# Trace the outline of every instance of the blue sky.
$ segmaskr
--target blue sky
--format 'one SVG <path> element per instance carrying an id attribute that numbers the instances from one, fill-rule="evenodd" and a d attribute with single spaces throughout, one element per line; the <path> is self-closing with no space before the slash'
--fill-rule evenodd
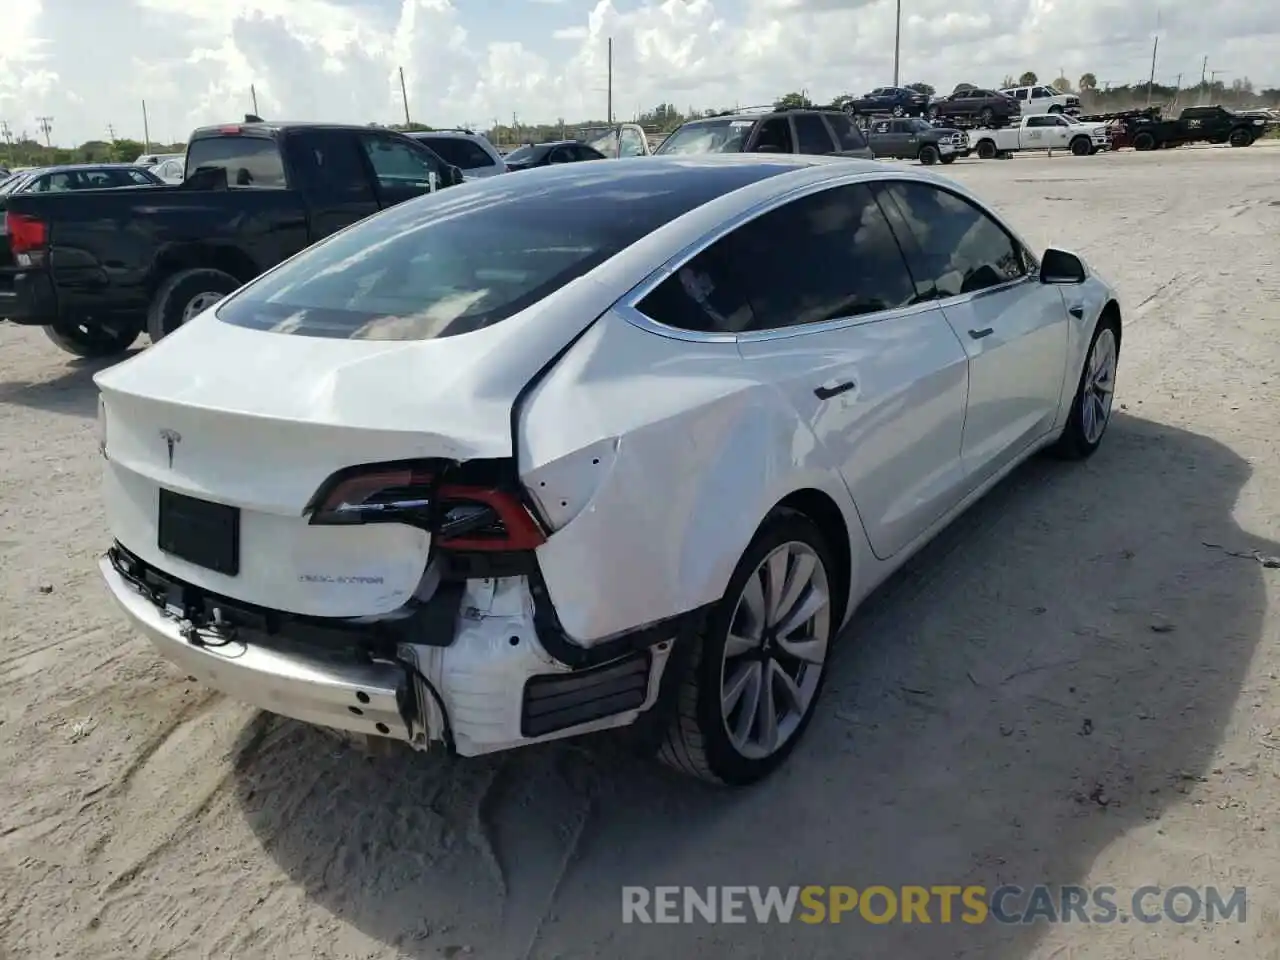
<path id="1" fill-rule="evenodd" d="M 233 119 L 250 108 L 250 85 L 256 87 L 260 112 L 272 117 L 393 122 L 404 115 L 395 71 L 405 66 L 412 118 L 437 125 L 489 125 L 495 118 L 545 121 L 602 118 L 606 108 L 606 39 L 614 37 L 614 108 L 622 119 L 662 101 L 702 107 L 765 102 L 784 92 L 805 88 L 818 99 L 866 89 L 892 80 L 893 0 L 333 0 L 0 0 L 6 37 L 0 48 L 0 116 L 14 132 L 36 132 L 36 116 L 53 116 L 53 140 L 65 143 L 106 136 L 110 124 L 120 136 L 142 138 L 141 100 L 147 100 L 153 138 L 180 141 L 198 124 Z M 1063 70 L 1073 81 L 1088 70 L 1104 81 L 1131 82 L 1146 78 L 1156 14 L 1155 4 L 1094 0 L 904 0 L 902 82 L 922 80 L 947 90 L 960 80 L 989 86 L 1030 68 L 1049 81 Z M 1205 54 L 1221 79 L 1249 78 L 1258 86 L 1280 86 L 1280 22 L 1255 0 L 1219 0 L 1210 19 L 1193 0 L 1162 0 L 1159 81 L 1196 83 Z"/>

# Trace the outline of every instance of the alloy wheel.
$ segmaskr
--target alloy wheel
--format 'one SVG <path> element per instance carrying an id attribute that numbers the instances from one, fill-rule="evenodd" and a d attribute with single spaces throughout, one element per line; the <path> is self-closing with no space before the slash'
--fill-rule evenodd
<path id="1" fill-rule="evenodd" d="M 184 307 L 182 317 L 182 323 L 185 324 L 205 310 L 219 302 L 226 295 L 213 292 L 202 292 L 192 297 Z"/>
<path id="2" fill-rule="evenodd" d="M 806 716 L 818 689 L 827 656 L 831 629 L 831 599 L 826 570 L 819 554 L 805 542 L 791 541 L 777 546 L 762 560 L 745 583 L 733 612 L 721 667 L 721 719 L 733 748 L 746 759 L 761 759 L 773 755 L 792 738 Z"/>
<path id="3" fill-rule="evenodd" d="M 1098 443 L 1109 421 L 1113 401 L 1117 363 L 1117 346 L 1114 331 L 1109 327 L 1104 327 L 1098 334 L 1089 358 L 1084 387 L 1081 393 L 1081 425 L 1085 440 L 1091 445 Z"/>

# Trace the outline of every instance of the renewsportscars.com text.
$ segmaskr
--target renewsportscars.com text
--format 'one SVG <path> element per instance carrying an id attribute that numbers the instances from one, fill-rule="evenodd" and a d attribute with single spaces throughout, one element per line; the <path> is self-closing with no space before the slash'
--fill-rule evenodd
<path id="1" fill-rule="evenodd" d="M 1245 922 L 1247 893 L 1244 887 L 1141 886 L 1122 892 L 1111 886 L 1086 887 L 1037 885 L 1029 888 L 1007 885 L 991 889 L 979 885 L 887 886 L 850 887 L 813 885 L 785 887 L 732 886 L 704 887 L 622 887 L 622 919 L 624 923 L 694 923 L 823 924 L 844 922 L 949 924 L 1118 923 Z"/>

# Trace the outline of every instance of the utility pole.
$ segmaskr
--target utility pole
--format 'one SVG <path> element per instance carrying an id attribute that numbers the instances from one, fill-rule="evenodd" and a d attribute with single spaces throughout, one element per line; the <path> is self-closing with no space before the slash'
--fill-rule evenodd
<path id="1" fill-rule="evenodd" d="M 1206 55 L 1203 60 L 1202 64 L 1201 87 L 1203 88 L 1206 82 L 1208 56 Z"/>
<path id="2" fill-rule="evenodd" d="M 260 116 L 258 108 L 258 104 L 256 96 L 256 85 L 251 84 L 251 99 L 254 116 Z"/>
<path id="3" fill-rule="evenodd" d="M 107 128 L 109 136 L 111 142 L 115 143 L 116 137 L 115 132 L 113 124 L 107 123 Z"/>
<path id="4" fill-rule="evenodd" d="M 36 117 L 39 127 L 44 134 L 46 141 L 46 146 L 51 148 L 51 129 L 54 118 L 49 116 Z"/>
<path id="5" fill-rule="evenodd" d="M 613 84 L 613 55 L 612 38 L 609 37 L 607 43 L 607 121 L 611 126 L 613 122 L 612 100 Z"/>
<path id="6" fill-rule="evenodd" d="M 895 87 L 899 86 L 900 72 L 900 53 L 901 19 L 902 9 L 901 0 L 896 0 L 895 40 L 894 51 L 893 84 Z"/>
<path id="7" fill-rule="evenodd" d="M 1158 46 L 1160 23 L 1160 13 L 1157 9 L 1156 27 L 1155 34 L 1153 38 L 1153 48 L 1148 88 L 1147 105 L 1149 108 L 1151 104 Z"/>
<path id="8" fill-rule="evenodd" d="M 406 127 L 411 125 L 409 106 L 407 98 L 407 93 L 403 69 L 402 65 L 399 69 L 399 79 L 404 110 L 405 123 Z"/>
<path id="9" fill-rule="evenodd" d="M 149 124 L 145 98 L 142 102 L 142 113 L 144 128 L 144 153 L 150 153 Z"/>
<path id="10" fill-rule="evenodd" d="M 9 164 L 11 166 L 15 165 L 13 157 L 13 137 L 10 126 L 7 121 L 0 121 L 0 136 L 6 144 Z"/>

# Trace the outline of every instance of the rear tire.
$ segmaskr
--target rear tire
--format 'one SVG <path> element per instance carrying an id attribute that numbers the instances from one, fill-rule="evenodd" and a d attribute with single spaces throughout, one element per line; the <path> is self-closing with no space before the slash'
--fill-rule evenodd
<path id="1" fill-rule="evenodd" d="M 1089 137 L 1083 136 L 1078 136 L 1071 141 L 1070 146 L 1070 150 L 1073 155 L 1078 157 L 1091 155 L 1093 148 L 1092 142 Z"/>
<path id="2" fill-rule="evenodd" d="M 49 339 L 62 350 L 80 358 L 95 359 L 112 357 L 125 353 L 141 335 L 141 325 L 134 323 L 75 323 L 60 321 L 56 324 L 44 326 L 43 330 Z"/>
<path id="3" fill-rule="evenodd" d="M 934 145 L 925 145 L 920 150 L 918 156 L 919 162 L 924 165 L 933 165 L 938 162 L 941 158 L 939 150 Z"/>
<path id="4" fill-rule="evenodd" d="M 1120 345 L 1119 322 L 1112 316 L 1104 316 L 1099 321 L 1092 337 L 1073 399 L 1067 423 L 1061 436 L 1050 449 L 1051 454 L 1061 459 L 1082 460 L 1092 456 L 1100 446 L 1111 416 Z"/>
<path id="5" fill-rule="evenodd" d="M 980 122 L 985 126 L 990 127 L 993 121 L 994 113 L 990 107 L 983 107 L 979 114 Z"/>
<path id="6" fill-rule="evenodd" d="M 976 153 L 979 158 L 985 160 L 994 159 L 998 152 L 994 141 L 990 139 L 984 139 L 979 141 L 976 147 Z"/>
<path id="7" fill-rule="evenodd" d="M 777 510 L 766 518 L 735 568 L 724 595 L 710 615 L 702 634 L 692 639 L 697 646 L 677 694 L 676 710 L 658 755 L 663 763 L 685 774 L 720 785 L 745 786 L 763 779 L 786 760 L 807 729 L 824 683 L 831 645 L 840 624 L 838 569 L 819 529 L 807 516 L 788 510 Z M 816 609 L 787 637 L 774 630 L 778 622 L 808 611 L 812 604 Z M 765 700 L 773 706 L 774 725 L 766 721 L 770 712 L 759 707 Z M 773 576 L 783 571 L 782 586 L 770 589 Z M 790 603 L 768 604 L 770 594 Z M 776 617 L 754 612 L 780 611 Z M 793 656 L 803 650 L 807 661 Z"/>
<path id="8" fill-rule="evenodd" d="M 177 272 L 162 282 L 151 302 L 147 320 L 147 330 L 153 343 L 162 339 L 198 314 L 241 286 L 240 280 L 222 271 L 205 267 Z"/>

